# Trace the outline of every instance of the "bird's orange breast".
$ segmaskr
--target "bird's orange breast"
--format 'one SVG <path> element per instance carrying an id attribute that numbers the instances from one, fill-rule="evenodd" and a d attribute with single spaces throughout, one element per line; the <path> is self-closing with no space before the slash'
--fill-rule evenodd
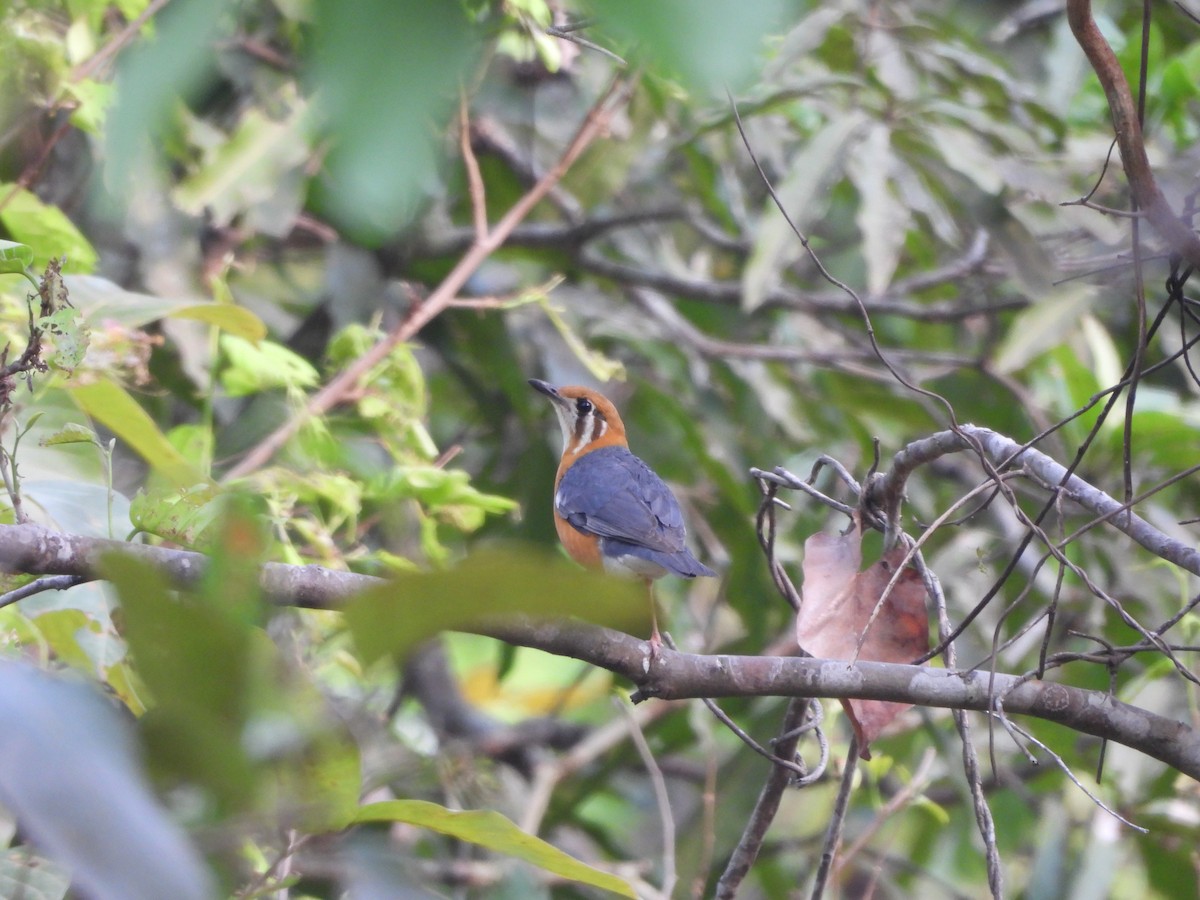
<path id="1" fill-rule="evenodd" d="M 596 536 L 583 533 L 574 527 L 561 517 L 556 510 L 553 515 L 557 533 L 562 544 L 571 558 L 584 567 L 595 569 L 603 569 L 603 562 L 600 546 L 600 539 Z"/>

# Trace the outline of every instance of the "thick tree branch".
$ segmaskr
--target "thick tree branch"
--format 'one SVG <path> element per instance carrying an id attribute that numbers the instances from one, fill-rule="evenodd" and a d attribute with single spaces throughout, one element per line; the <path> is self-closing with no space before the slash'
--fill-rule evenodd
<path id="1" fill-rule="evenodd" d="M 1002 695 L 1006 714 L 1030 715 L 1063 724 L 1077 731 L 1123 743 L 1200 781 L 1200 735 L 1185 724 L 1112 699 L 1107 694 L 1046 682 L 1027 681 L 1001 673 L 948 671 L 917 666 L 798 658 L 682 654 L 663 648 L 651 665 L 647 642 L 623 633 L 575 622 L 513 622 L 483 626 L 479 631 L 504 641 L 578 659 L 621 675 L 639 686 L 639 696 L 672 699 L 766 696 L 879 699 L 927 706 L 988 711 Z M 198 553 L 62 534 L 34 525 L 0 525 L 0 567 L 10 572 L 75 575 L 98 579 L 97 562 L 105 552 L 127 552 L 154 566 L 179 586 L 190 586 L 202 575 L 206 558 Z M 267 565 L 261 570 L 263 587 L 276 602 L 315 608 L 336 608 L 358 591 L 378 583 L 379 579 L 312 566 Z"/>
<path id="2" fill-rule="evenodd" d="M 997 695 L 1004 695 L 1004 711 L 1047 719 L 1084 733 L 1117 741 L 1166 763 L 1200 781 L 1200 736 L 1184 722 L 1159 716 L 1101 693 L 1048 682 L 1025 681 L 1015 676 L 984 671 L 955 672 L 921 666 L 863 662 L 852 665 L 843 661 L 790 657 L 761 657 L 684 654 L 664 649 L 650 666 L 646 642 L 609 630 L 573 623 L 540 623 L 535 627 L 512 625 L 489 627 L 488 633 L 505 641 L 583 660 L 627 677 L 640 686 L 639 696 L 675 700 L 699 697 L 764 696 L 875 699 L 937 707 L 989 711 Z"/>
<path id="3" fill-rule="evenodd" d="M 94 580 L 101 579 L 100 564 L 103 555 L 123 552 L 155 568 L 177 587 L 186 588 L 194 586 L 203 574 L 208 557 L 197 552 L 81 536 L 53 531 L 34 524 L 0 526 L 0 571 L 38 575 L 68 575 Z M 261 583 L 268 596 L 277 603 L 308 608 L 335 609 L 356 592 L 379 583 L 378 579 L 353 573 L 336 571 L 316 565 L 302 566 L 268 563 L 262 568 Z"/>

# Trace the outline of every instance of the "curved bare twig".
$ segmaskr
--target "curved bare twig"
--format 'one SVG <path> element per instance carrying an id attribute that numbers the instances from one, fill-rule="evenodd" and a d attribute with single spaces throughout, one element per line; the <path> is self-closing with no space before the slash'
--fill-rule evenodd
<path id="1" fill-rule="evenodd" d="M 1067 498 L 1124 533 L 1153 554 L 1193 574 L 1200 575 L 1200 551 L 1169 536 L 1130 511 L 1129 507 L 1074 474 L 1065 479 L 1068 469 L 1050 457 L 987 428 L 964 423 L 957 431 L 944 431 L 912 443 L 898 453 L 890 470 L 877 484 L 878 495 L 890 521 L 897 517 L 907 478 L 918 467 L 948 453 L 981 449 L 996 467 L 1020 466 L 1047 486 L 1061 485 Z"/>

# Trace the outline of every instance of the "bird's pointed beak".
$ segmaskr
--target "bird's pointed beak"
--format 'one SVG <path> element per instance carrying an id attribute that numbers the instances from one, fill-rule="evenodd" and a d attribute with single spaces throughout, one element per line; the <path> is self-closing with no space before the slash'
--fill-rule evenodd
<path id="1" fill-rule="evenodd" d="M 562 434 L 565 448 L 571 443 L 575 417 L 573 403 L 570 399 L 563 396 L 556 387 L 544 381 L 536 379 L 530 379 L 528 383 L 536 390 L 546 396 L 552 403 Z"/>
<path id="2" fill-rule="evenodd" d="M 569 402 L 567 399 L 561 396 L 557 388 L 547 382 L 537 379 L 529 379 L 528 383 L 536 390 L 546 396 L 557 406 L 566 406 Z"/>

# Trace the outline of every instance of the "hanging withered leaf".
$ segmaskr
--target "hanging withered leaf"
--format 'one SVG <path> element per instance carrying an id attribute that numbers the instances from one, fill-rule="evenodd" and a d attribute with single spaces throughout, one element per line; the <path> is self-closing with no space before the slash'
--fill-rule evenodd
<path id="1" fill-rule="evenodd" d="M 853 527 L 843 535 L 817 533 L 806 540 L 803 567 L 803 598 L 797 620 L 797 640 L 802 648 L 816 658 L 909 663 L 923 655 L 929 648 L 927 593 L 919 574 L 909 565 L 898 575 L 890 591 L 886 591 L 906 553 L 902 547 L 893 548 L 862 572 L 861 526 L 857 516 Z M 862 759 L 870 759 L 869 745 L 885 727 L 911 704 L 884 701 L 847 699 L 842 701 L 856 733 Z"/>
<path id="2" fill-rule="evenodd" d="M 43 278 L 41 293 L 40 316 L 36 322 L 37 329 L 44 335 L 49 336 L 52 347 L 46 359 L 53 367 L 65 371 L 69 376 L 81 363 L 89 346 L 89 332 L 80 313 L 70 302 L 68 291 L 62 276 L 60 260 L 52 259 L 47 266 Z"/>

